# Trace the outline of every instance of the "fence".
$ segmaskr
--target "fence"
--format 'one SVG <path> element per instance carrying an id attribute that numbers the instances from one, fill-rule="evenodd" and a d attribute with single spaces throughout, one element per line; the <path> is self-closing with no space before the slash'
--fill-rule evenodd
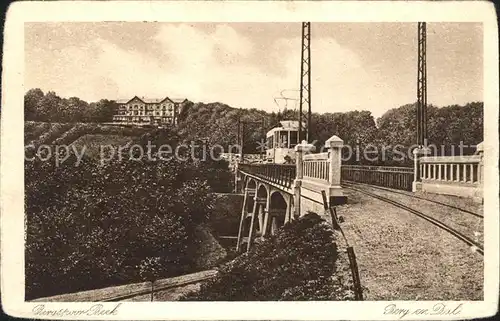
<path id="1" fill-rule="evenodd" d="M 414 179 L 414 169 L 406 167 L 368 166 L 354 165 L 341 165 L 341 180 L 350 181 L 363 183 L 397 189 L 411 191 L 412 189 L 412 183 Z"/>
<path id="2" fill-rule="evenodd" d="M 292 164 L 291 165 L 285 164 L 243 164 L 238 164 L 238 169 L 243 172 L 262 178 L 269 182 L 277 184 L 285 188 L 291 188 L 292 183 L 296 176 L 296 165 Z"/>

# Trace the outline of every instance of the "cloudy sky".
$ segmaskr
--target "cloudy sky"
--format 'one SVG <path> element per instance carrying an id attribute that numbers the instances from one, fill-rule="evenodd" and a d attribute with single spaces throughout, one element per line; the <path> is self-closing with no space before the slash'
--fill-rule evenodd
<path id="1" fill-rule="evenodd" d="M 134 96 L 187 98 L 196 102 L 222 102 L 235 107 L 264 109 L 268 111 L 277 111 L 285 107 L 294 108 L 297 102 L 278 97 L 297 98 L 300 79 L 301 23 L 159 23 L 111 22 L 107 23 L 30 23 L 25 25 L 25 89 L 40 88 L 45 92 L 51 90 L 63 97 L 76 96 L 88 101 L 130 98 Z M 333 112 L 359 109 L 370 110 L 377 118 L 387 110 L 416 100 L 417 34 L 417 23 L 312 23 L 312 109 L 317 112 Z M 428 102 L 436 105 L 463 104 L 470 101 L 483 101 L 483 48 L 481 24 L 467 23 L 427 23 Z"/>

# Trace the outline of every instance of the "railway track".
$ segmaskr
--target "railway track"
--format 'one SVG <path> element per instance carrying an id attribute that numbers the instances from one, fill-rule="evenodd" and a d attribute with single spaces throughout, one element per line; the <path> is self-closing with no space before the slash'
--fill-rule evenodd
<path id="1" fill-rule="evenodd" d="M 198 275 L 190 277 L 188 279 L 167 284 L 155 286 L 153 292 L 155 293 L 166 290 L 188 285 L 190 284 L 197 283 L 209 280 L 213 278 L 217 275 L 217 271 L 212 271 L 214 272 L 207 275 L 202 275 L 198 276 Z M 114 296 L 99 301 L 101 302 L 114 302 L 121 301 L 144 295 L 151 295 L 151 288 L 147 289 L 141 289 L 130 293 Z"/>
<path id="2" fill-rule="evenodd" d="M 446 231 L 469 246 L 474 247 L 479 254 L 484 255 L 484 250 L 483 246 L 473 240 L 455 229 L 430 216 L 419 211 L 413 208 L 407 206 L 399 202 L 393 200 L 386 197 L 375 194 L 355 187 L 357 185 L 345 182 L 344 181 L 343 185 L 350 189 L 369 196 L 380 200 L 402 209 L 415 215 Z"/>
<path id="3" fill-rule="evenodd" d="M 403 195 L 422 200 L 436 204 L 448 207 L 474 216 L 482 219 L 485 217 L 484 216 L 475 212 L 465 209 L 461 208 L 445 203 L 434 200 L 428 199 L 427 198 L 418 196 L 388 188 L 379 186 L 366 184 L 357 182 L 347 181 L 343 181 L 342 184 L 360 185 L 391 192 L 394 193 Z"/>

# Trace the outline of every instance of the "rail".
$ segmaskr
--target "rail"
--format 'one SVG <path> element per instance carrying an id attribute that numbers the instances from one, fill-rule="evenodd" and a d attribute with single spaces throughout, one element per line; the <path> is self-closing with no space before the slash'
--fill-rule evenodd
<path id="1" fill-rule="evenodd" d="M 370 196 L 385 202 L 409 212 L 419 217 L 424 219 L 432 224 L 449 233 L 469 246 L 475 251 L 484 256 L 484 250 L 483 245 L 474 240 L 452 227 L 438 220 L 433 217 L 418 210 L 401 203 L 389 198 L 357 188 L 349 184 L 348 183 L 346 187 L 353 190 Z"/>
<path id="2" fill-rule="evenodd" d="M 402 190 L 412 191 L 412 185 L 414 177 L 414 169 L 406 167 L 371 166 L 355 165 L 341 165 L 341 179 L 344 181 L 350 181 L 385 187 Z"/>
<path id="3" fill-rule="evenodd" d="M 238 169 L 243 172 L 250 174 L 263 179 L 269 182 L 277 184 L 285 188 L 291 188 L 292 183 L 296 176 L 296 165 L 292 164 L 246 164 L 240 163 L 238 165 Z"/>

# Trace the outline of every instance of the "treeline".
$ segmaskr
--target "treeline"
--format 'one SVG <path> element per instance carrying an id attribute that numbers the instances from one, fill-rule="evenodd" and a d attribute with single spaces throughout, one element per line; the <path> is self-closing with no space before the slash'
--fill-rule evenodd
<path id="1" fill-rule="evenodd" d="M 66 98 L 62 98 L 52 91 L 45 93 L 41 90 L 37 88 L 31 89 L 24 96 L 24 115 L 26 121 L 61 122 L 107 122 L 112 121 L 112 117 L 116 112 L 118 106 L 115 101 L 102 99 L 97 102 L 93 102 L 89 103 L 76 97 Z"/>
<path id="2" fill-rule="evenodd" d="M 152 151 L 151 158 L 141 158 L 132 152 L 137 160 L 129 161 L 131 150 L 123 151 L 123 161 L 111 162 L 101 165 L 95 160 L 85 156 L 76 167 L 76 154 L 57 166 L 53 161 L 42 161 L 37 157 L 25 163 L 26 263 L 26 299 L 159 278 L 168 277 L 192 272 L 198 267 L 193 252 L 200 246 L 194 229 L 209 220 L 213 211 L 213 198 L 208 194 L 221 188 L 230 188 L 231 177 L 227 170 L 227 163 L 212 161 L 209 156 L 203 163 L 195 159 L 201 159 L 204 151 L 200 149 L 194 159 L 188 156 L 189 151 L 182 148 L 180 158 L 158 161 L 157 151 Z M 148 142 L 157 146 L 168 144 L 174 148 L 184 140 L 174 131 L 164 129 L 150 131 L 133 141 L 147 150 Z M 36 126 L 30 125 L 34 131 Z"/>
<path id="3" fill-rule="evenodd" d="M 319 150 L 327 139 L 333 135 L 340 136 L 351 150 L 344 149 L 344 162 L 350 164 L 359 164 L 368 163 L 376 165 L 409 165 L 408 157 L 402 160 L 394 160 L 394 146 L 399 146 L 399 150 L 408 155 L 416 140 L 416 107 L 414 103 L 389 110 L 376 120 L 370 112 L 365 110 L 340 113 L 313 113 L 310 128 L 310 141 L 314 142 Z M 290 110 L 270 113 L 256 109 L 239 109 L 220 103 L 196 103 L 188 102 L 180 111 L 178 118 L 179 135 L 188 140 L 199 140 L 222 146 L 225 152 L 230 152 L 230 147 L 239 144 L 243 138 L 243 149 L 246 154 L 261 152 L 267 131 L 278 125 L 280 120 L 298 120 L 298 111 Z M 453 105 L 444 107 L 428 106 L 428 143 L 438 146 L 438 154 L 449 154 L 451 145 L 458 146 L 462 143 L 469 146 L 462 151 L 467 154 L 474 152 L 474 146 L 483 140 L 483 102 L 472 102 L 463 106 Z M 102 122 L 111 121 L 118 105 L 114 101 L 102 100 L 90 104 L 75 97 L 67 99 L 58 97 L 54 92 L 43 93 L 40 89 L 30 89 L 25 96 L 25 119 L 52 122 Z M 358 155 L 353 151 L 364 151 L 368 145 L 375 145 L 377 149 L 371 148 L 369 160 L 364 154 Z M 245 124 L 238 134 L 238 120 Z M 373 161 L 377 156 L 381 156 L 379 160 Z M 382 151 L 383 146 L 389 150 Z M 442 150 L 441 145 L 446 147 Z"/>
<path id="4" fill-rule="evenodd" d="M 416 104 L 409 104 L 388 111 L 376 120 L 369 111 L 353 111 L 341 113 L 313 113 L 311 118 L 310 141 L 314 142 L 318 150 L 323 146 L 325 141 L 333 135 L 338 135 L 351 150 L 344 149 L 344 162 L 350 164 L 397 165 L 409 165 L 409 159 L 395 160 L 393 156 L 393 147 L 399 146 L 399 150 L 410 156 L 416 140 Z M 238 144 L 238 138 L 244 137 L 243 149 L 245 153 L 259 153 L 267 131 L 278 125 L 280 120 L 298 120 L 298 113 L 293 110 L 269 113 L 255 109 L 237 109 L 221 103 L 191 103 L 184 108 L 179 117 L 179 131 L 187 137 L 205 139 L 214 144 L 219 144 L 229 151 L 230 146 Z M 455 105 L 443 107 L 428 106 L 428 143 L 438 146 L 438 154 L 449 154 L 451 145 L 459 146 L 461 142 L 470 147 L 464 148 L 463 153 L 470 154 L 475 150 L 474 146 L 483 140 L 483 102 L 472 102 L 463 106 Z M 363 151 L 368 145 L 372 145 L 369 159 L 363 155 Z M 246 124 L 238 136 L 238 119 Z M 354 152 L 360 149 L 359 158 Z M 387 149 L 382 157 L 382 147 Z M 447 147 L 441 151 L 441 145 Z M 378 160 L 372 160 L 379 156 Z"/>

